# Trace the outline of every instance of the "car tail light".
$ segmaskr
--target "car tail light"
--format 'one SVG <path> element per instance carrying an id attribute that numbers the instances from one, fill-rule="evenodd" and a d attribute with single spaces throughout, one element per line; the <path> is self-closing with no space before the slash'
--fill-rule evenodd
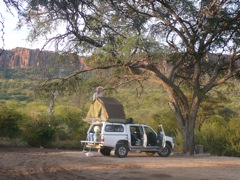
<path id="1" fill-rule="evenodd" d="M 104 142 L 104 136 L 102 134 L 101 138 L 101 142 Z"/>

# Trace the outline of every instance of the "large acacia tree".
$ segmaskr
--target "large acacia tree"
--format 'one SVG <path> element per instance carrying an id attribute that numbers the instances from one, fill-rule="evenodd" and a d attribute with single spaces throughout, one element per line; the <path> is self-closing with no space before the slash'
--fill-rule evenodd
<path id="1" fill-rule="evenodd" d="M 170 0 L 59 0 L 29 0 L 23 1 L 5 0 L 7 5 L 17 7 L 20 17 L 20 23 L 30 25 L 32 29 L 29 39 L 34 41 L 40 36 L 46 37 L 46 43 L 54 42 L 57 50 L 61 49 L 66 51 L 91 54 L 90 59 L 92 63 L 90 69 L 77 72 L 66 78 L 75 77 L 86 71 L 115 68 L 119 71 L 107 71 L 113 73 L 118 72 L 108 82 L 117 82 L 121 79 L 129 82 L 133 79 L 139 82 L 144 80 L 162 85 L 168 93 L 171 107 L 182 130 L 184 149 L 185 153 L 194 154 L 194 133 L 195 123 L 199 107 L 206 94 L 215 87 L 224 83 L 239 72 L 239 67 L 237 62 L 240 58 L 239 51 L 240 39 L 240 0 L 180 0 L 176 1 Z M 55 29 L 59 32 L 51 37 L 51 34 Z"/>

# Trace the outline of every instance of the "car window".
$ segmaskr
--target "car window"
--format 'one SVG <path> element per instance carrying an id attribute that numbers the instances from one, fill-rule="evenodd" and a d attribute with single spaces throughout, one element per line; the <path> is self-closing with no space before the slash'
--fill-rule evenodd
<path id="1" fill-rule="evenodd" d="M 149 127 L 145 126 L 144 128 L 146 133 L 154 133 L 155 135 L 155 132 Z"/>
<path id="2" fill-rule="evenodd" d="M 123 126 L 121 125 L 106 125 L 105 128 L 105 132 L 123 132 L 124 130 Z"/>

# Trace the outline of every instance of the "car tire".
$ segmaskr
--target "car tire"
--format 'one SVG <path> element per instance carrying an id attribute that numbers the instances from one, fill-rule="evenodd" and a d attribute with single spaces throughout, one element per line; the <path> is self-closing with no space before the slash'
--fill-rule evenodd
<path id="1" fill-rule="evenodd" d="M 146 154 L 144 155 L 148 156 L 152 156 L 157 152 L 148 151 L 144 153 Z"/>
<path id="2" fill-rule="evenodd" d="M 100 153 L 105 156 L 110 156 L 111 152 L 111 149 L 109 148 L 102 148 L 104 149 L 100 149 Z"/>
<path id="3" fill-rule="evenodd" d="M 158 151 L 158 155 L 161 157 L 168 157 L 171 153 L 171 149 L 170 145 L 166 144 L 165 148 L 162 148 Z"/>
<path id="4" fill-rule="evenodd" d="M 122 158 L 126 157 L 128 153 L 128 149 L 127 145 L 123 144 L 118 144 L 115 149 L 115 154 L 117 157 Z"/>

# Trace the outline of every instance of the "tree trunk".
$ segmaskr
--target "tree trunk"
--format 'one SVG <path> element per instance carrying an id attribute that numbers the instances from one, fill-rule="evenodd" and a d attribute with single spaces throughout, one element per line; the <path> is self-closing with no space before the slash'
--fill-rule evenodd
<path id="1" fill-rule="evenodd" d="M 193 101 L 192 105 L 190 109 L 189 115 L 185 117 L 184 121 L 181 122 L 185 122 L 182 127 L 183 143 L 183 152 L 190 155 L 194 155 L 194 146 L 195 148 L 194 136 L 195 124 L 197 117 L 198 110 L 201 102 L 201 98 L 197 97 L 195 97 Z"/>
<path id="2" fill-rule="evenodd" d="M 182 135 L 183 133 L 183 151 L 185 154 L 194 155 L 194 135 L 195 123 L 195 119 L 190 119 L 190 118 L 186 120 L 186 123 L 184 127 L 183 128 Z"/>
<path id="3" fill-rule="evenodd" d="M 197 116 L 198 110 L 201 100 L 199 97 L 195 97 L 194 99 L 191 107 L 186 109 L 183 108 L 181 109 L 175 105 L 172 109 L 174 109 L 175 115 L 180 125 L 182 133 L 183 139 L 183 153 L 191 155 L 194 155 L 194 146 L 195 148 L 194 140 L 194 136 L 195 124 Z M 175 102 L 174 104 L 176 104 Z"/>
<path id="4" fill-rule="evenodd" d="M 58 95 L 58 90 L 56 90 L 55 88 L 51 90 L 50 93 L 50 103 L 47 111 L 47 115 L 53 115 L 53 110 L 55 105 L 55 101 Z"/>

